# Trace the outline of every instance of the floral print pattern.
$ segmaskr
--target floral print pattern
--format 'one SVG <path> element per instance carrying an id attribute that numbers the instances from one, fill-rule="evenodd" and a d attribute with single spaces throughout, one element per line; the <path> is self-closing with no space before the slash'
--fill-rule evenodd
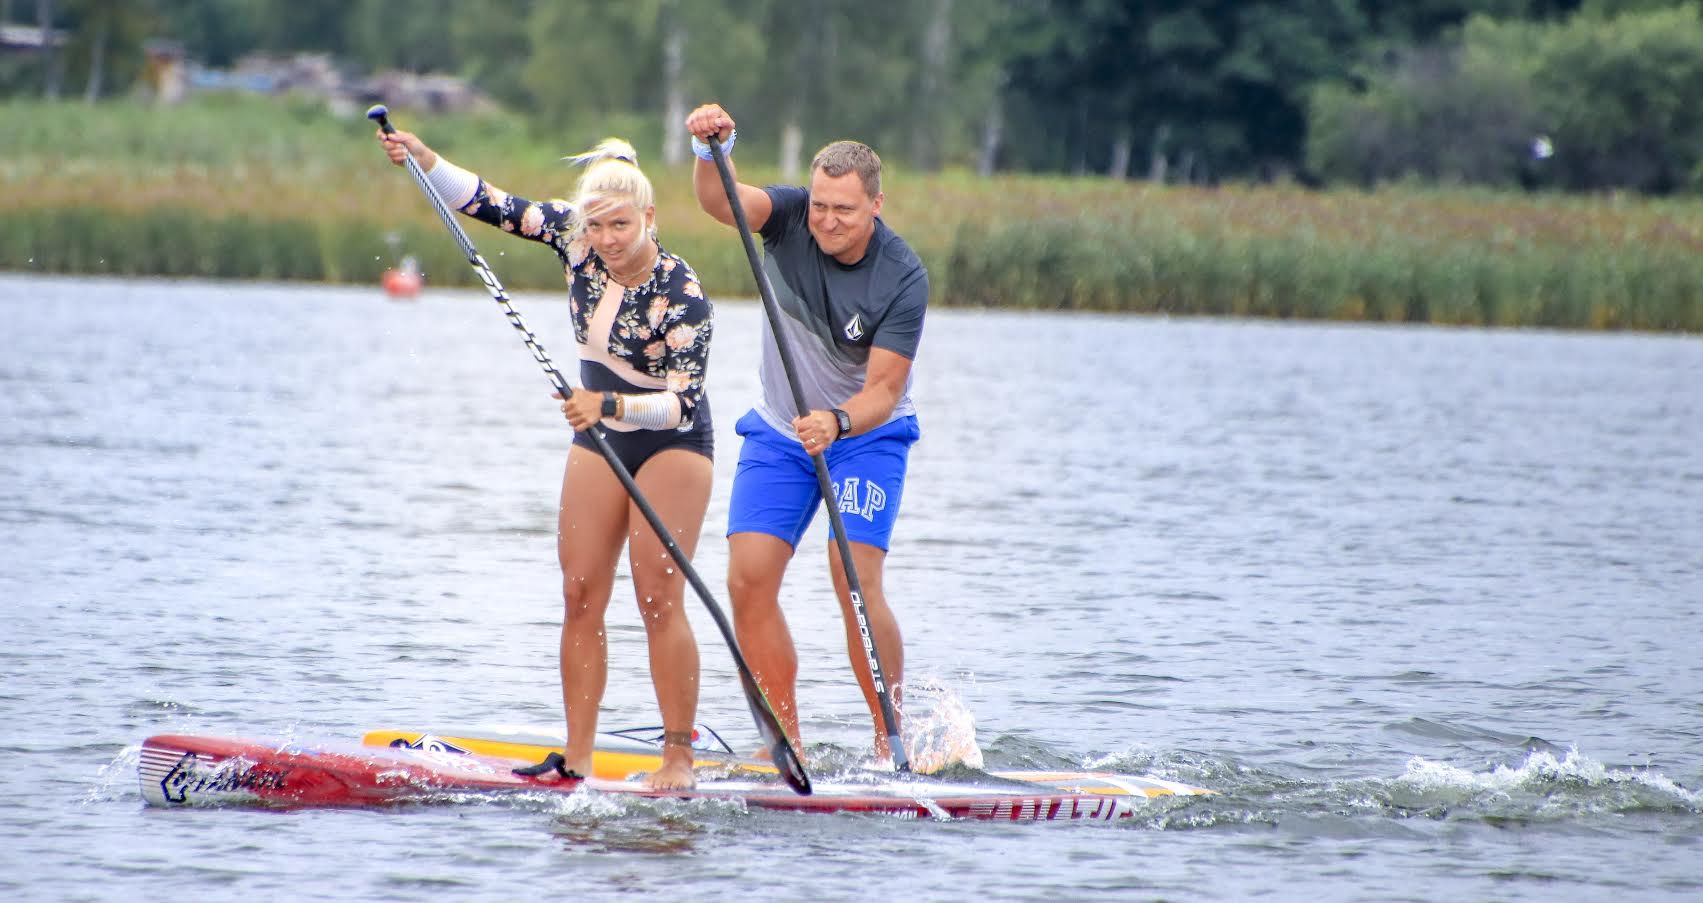
<path id="1" fill-rule="evenodd" d="M 713 306 L 705 296 L 696 275 L 685 260 L 659 247 L 658 260 L 648 281 L 626 290 L 610 331 L 608 353 L 616 359 L 657 380 L 679 397 L 683 416 L 679 429 L 690 429 L 703 398 L 709 346 L 713 328 Z M 480 179 L 479 188 L 460 212 L 512 234 L 551 246 L 561 260 L 570 290 L 570 312 L 576 340 L 583 349 L 588 343 L 589 321 L 612 278 L 603 261 L 584 239 L 576 237 L 579 229 L 571 203 L 558 200 L 535 202 L 511 194 Z M 591 372 L 582 363 L 582 380 Z"/>

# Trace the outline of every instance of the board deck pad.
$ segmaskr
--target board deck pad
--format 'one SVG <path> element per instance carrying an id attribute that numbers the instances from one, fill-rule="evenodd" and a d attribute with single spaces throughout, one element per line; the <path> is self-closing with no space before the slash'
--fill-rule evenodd
<path id="1" fill-rule="evenodd" d="M 551 752 L 560 752 L 566 739 L 561 733 L 540 728 L 521 726 L 479 725 L 428 731 L 413 729 L 373 729 L 363 735 L 362 744 L 377 747 L 401 747 L 515 758 L 537 763 Z M 997 780 L 1067 792 L 1150 798 L 1210 794 L 1208 790 L 1149 775 L 1140 776 L 1094 771 L 995 770 L 986 773 Z M 660 729 L 639 728 L 599 734 L 594 747 L 593 777 L 620 780 L 660 767 Z M 695 766 L 740 774 L 775 775 L 775 768 L 766 762 L 736 757 L 714 731 L 699 724 L 695 730 Z"/>
<path id="2" fill-rule="evenodd" d="M 477 754 L 332 741 L 310 742 L 183 735 L 155 735 L 144 740 L 137 771 L 141 794 L 148 804 L 162 807 L 252 805 L 286 808 L 321 807 L 363 807 L 440 801 L 458 794 L 594 792 L 660 800 L 722 800 L 747 808 L 809 812 L 865 812 L 903 817 L 1006 821 L 1113 820 L 1135 816 L 1141 802 L 1126 795 L 1064 791 L 1041 785 L 1012 788 L 882 774 L 868 782 L 817 782 L 811 795 L 798 795 L 778 780 L 755 774 L 748 778 L 703 781 L 691 791 L 652 791 L 638 781 L 591 778 L 577 781 L 513 775 L 512 769 L 526 761 Z"/>

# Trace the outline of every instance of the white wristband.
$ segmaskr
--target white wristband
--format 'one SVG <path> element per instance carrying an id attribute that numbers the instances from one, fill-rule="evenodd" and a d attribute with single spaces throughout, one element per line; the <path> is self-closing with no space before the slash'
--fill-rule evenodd
<path id="1" fill-rule="evenodd" d="M 691 135 L 691 144 L 694 155 L 700 159 L 709 162 L 713 162 L 714 158 L 710 145 L 695 135 Z M 724 156 L 730 155 L 737 137 L 737 130 L 733 129 L 721 144 Z"/>

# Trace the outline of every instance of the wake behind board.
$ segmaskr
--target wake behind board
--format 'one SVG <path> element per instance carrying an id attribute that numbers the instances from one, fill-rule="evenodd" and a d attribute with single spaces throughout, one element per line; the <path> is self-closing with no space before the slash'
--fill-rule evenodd
<path id="1" fill-rule="evenodd" d="M 364 734 L 362 741 L 366 746 L 406 748 L 522 759 L 532 764 L 563 748 L 564 735 L 545 729 L 499 726 L 476 726 L 433 731 L 398 729 L 374 729 Z M 991 778 L 1065 793 L 1154 798 L 1158 797 L 1211 794 L 1208 790 L 1148 775 L 1138 776 L 1096 771 L 997 770 L 988 773 Z M 661 729 L 637 728 L 599 734 L 594 748 L 593 777 L 622 780 L 636 773 L 652 771 L 660 766 Z M 777 770 L 766 762 L 736 757 L 714 731 L 699 724 L 694 731 L 695 768 L 717 768 L 740 774 L 775 775 Z"/>
<path id="2" fill-rule="evenodd" d="M 521 760 L 397 747 L 376 747 L 334 742 L 312 744 L 223 737 L 155 735 L 143 742 L 138 770 L 141 794 L 153 806 L 259 805 L 286 808 L 321 807 L 358 807 L 438 801 L 448 794 L 591 791 L 642 798 L 727 801 L 751 808 L 805 812 L 861 812 L 905 817 L 1005 821 L 1114 820 L 1133 816 L 1138 808 L 1126 797 L 1037 789 L 1029 791 L 918 779 L 857 783 L 816 783 L 812 795 L 800 796 L 778 781 L 743 780 L 707 781 L 688 791 L 651 791 L 638 782 L 593 778 L 576 781 L 516 776 L 511 771 Z"/>

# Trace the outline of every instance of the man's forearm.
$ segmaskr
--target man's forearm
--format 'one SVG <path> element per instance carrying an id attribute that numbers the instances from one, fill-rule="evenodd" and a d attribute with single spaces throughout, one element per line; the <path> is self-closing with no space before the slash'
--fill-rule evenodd
<path id="1" fill-rule="evenodd" d="M 715 162 L 699 160 L 694 161 L 693 178 L 694 190 L 701 209 L 718 221 L 726 225 L 735 225 L 730 203 L 722 184 Z M 732 173 L 732 160 L 726 161 Z"/>

